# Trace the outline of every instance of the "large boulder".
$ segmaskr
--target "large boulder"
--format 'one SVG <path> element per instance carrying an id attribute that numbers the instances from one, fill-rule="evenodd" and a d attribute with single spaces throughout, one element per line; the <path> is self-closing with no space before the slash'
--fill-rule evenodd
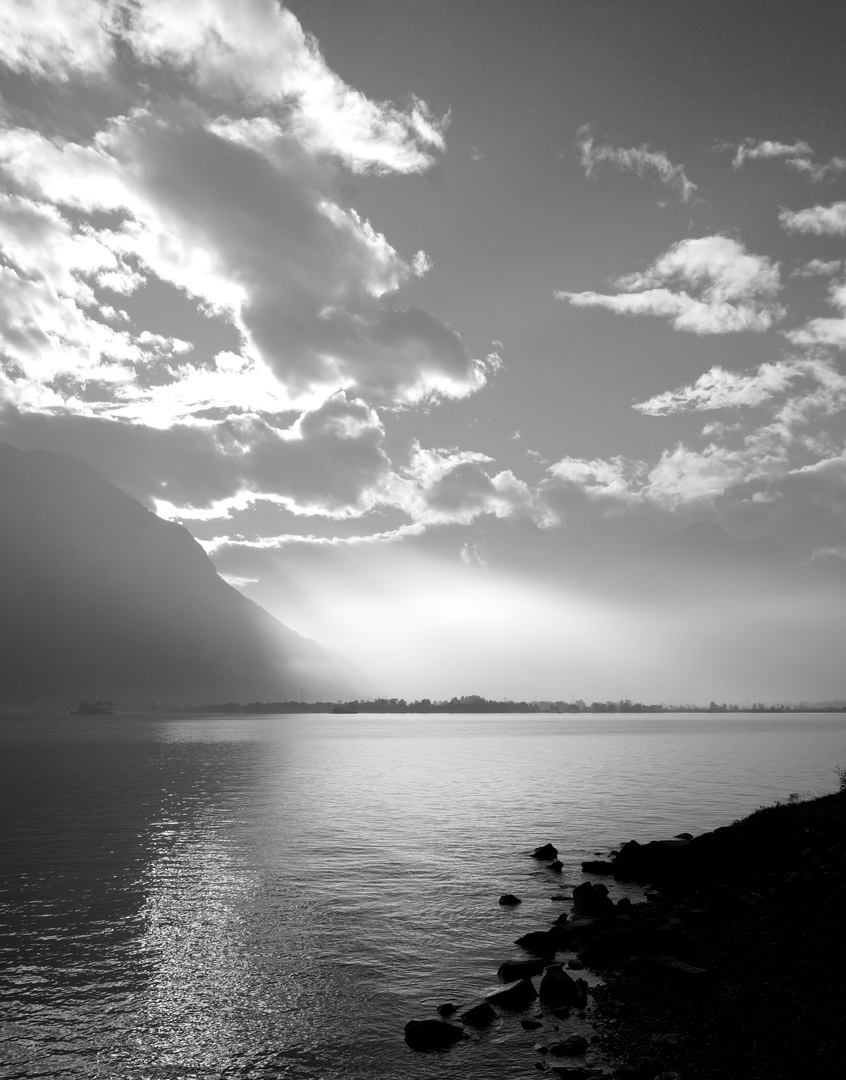
<path id="1" fill-rule="evenodd" d="M 581 947 L 578 952 L 578 959 L 581 964 L 595 970 L 602 970 L 614 965 L 630 954 L 631 950 L 626 947 L 626 941 L 622 935 L 605 933 L 596 936 Z"/>
<path id="2" fill-rule="evenodd" d="M 521 979 L 504 986 L 500 989 L 488 993 L 485 998 L 488 1003 L 509 1010 L 518 1011 L 527 1007 L 531 1002 L 537 998 L 537 992 L 530 979 Z"/>
<path id="3" fill-rule="evenodd" d="M 683 838 L 661 841 L 655 841 L 642 845 L 635 841 L 630 841 L 621 847 L 613 861 L 613 873 L 617 879 L 644 882 L 670 883 L 687 877 L 692 865 L 690 849 L 691 841 Z"/>
<path id="4" fill-rule="evenodd" d="M 519 979 L 529 978 L 542 973 L 546 962 L 541 958 L 527 960 L 515 960 L 507 961 L 500 965 L 497 972 L 499 978 L 504 982 L 512 982 Z"/>
<path id="5" fill-rule="evenodd" d="M 404 1039 L 411 1049 L 417 1051 L 428 1052 L 446 1049 L 463 1039 L 467 1038 L 466 1034 L 458 1027 L 440 1020 L 410 1020 L 404 1027 Z"/>
<path id="6" fill-rule="evenodd" d="M 571 978 L 560 964 L 548 966 L 544 973 L 539 989 L 539 997 L 542 1004 L 553 1006 L 569 1006 L 575 1003 L 579 995 L 579 988 L 575 980 Z"/>
<path id="7" fill-rule="evenodd" d="M 581 865 L 583 872 L 599 875 L 605 875 L 614 873 L 614 863 L 609 861 L 595 860 L 583 861 Z"/>
<path id="8" fill-rule="evenodd" d="M 515 906 L 520 904 L 522 900 L 513 894 L 508 893 L 500 895 L 498 903 L 504 906 Z"/>
<path id="9" fill-rule="evenodd" d="M 544 845 L 537 848 L 531 853 L 531 857 L 540 860 L 553 860 L 557 859 L 558 853 L 557 849 L 550 843 Z"/>
<path id="10" fill-rule="evenodd" d="M 603 884 L 596 884 L 589 882 L 584 882 L 573 890 L 574 915 L 600 917 L 614 914 L 614 903 L 609 897 L 607 887 Z"/>
<path id="11" fill-rule="evenodd" d="M 522 936 L 514 941 L 518 946 L 537 956 L 552 956 L 561 945 L 562 935 L 554 931 L 533 931 Z"/>
<path id="12" fill-rule="evenodd" d="M 486 1001 L 472 1007 L 461 1014 L 461 1019 L 464 1023 L 474 1027 L 486 1027 L 496 1019 L 496 1013 L 489 1003 Z"/>

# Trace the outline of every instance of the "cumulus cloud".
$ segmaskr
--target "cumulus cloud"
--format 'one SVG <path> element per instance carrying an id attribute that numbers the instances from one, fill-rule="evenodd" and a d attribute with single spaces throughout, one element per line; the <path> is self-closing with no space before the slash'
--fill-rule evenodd
<path id="1" fill-rule="evenodd" d="M 605 496 L 626 500 L 630 499 L 641 486 L 646 467 L 643 462 L 626 460 L 622 455 L 609 459 L 582 459 L 566 457 L 551 465 L 547 471 L 555 480 L 578 488 L 592 496 Z"/>
<path id="2" fill-rule="evenodd" d="M 579 307 L 601 307 L 620 314 L 649 314 L 669 319 L 675 329 L 704 334 L 768 330 L 785 313 L 775 298 L 781 286 L 779 267 L 768 258 L 748 252 L 741 243 L 729 237 L 714 235 L 680 241 L 658 259 L 645 271 L 624 276 L 615 283 L 620 292 L 612 295 L 593 292 L 556 292 L 555 296 Z"/>
<path id="3" fill-rule="evenodd" d="M 837 202 L 827 206 L 818 205 L 798 211 L 784 209 L 779 212 L 779 220 L 785 231 L 817 235 L 846 236 L 846 202 Z"/>
<path id="4" fill-rule="evenodd" d="M 594 176 L 599 166 L 607 166 L 618 171 L 632 171 L 639 177 L 652 176 L 663 186 L 669 189 L 684 203 L 690 203 L 694 198 L 698 187 L 688 179 L 682 165 L 673 164 L 665 152 L 652 150 L 646 145 L 635 148 L 622 148 L 596 142 L 590 125 L 580 128 L 577 145 L 580 152 L 580 160 L 587 176 Z"/>
<path id="5" fill-rule="evenodd" d="M 9 0 L 0 9 L 0 60 L 13 70 L 30 73 L 38 77 L 67 81 L 71 75 L 91 76 L 105 71 L 112 60 L 114 43 L 110 32 L 117 12 L 117 5 L 86 0 L 69 5 L 59 0 Z"/>
<path id="6" fill-rule="evenodd" d="M 490 476 L 486 468 L 493 460 L 486 455 L 465 451 L 426 450 L 417 445 L 406 468 L 394 486 L 395 504 L 415 519 L 429 524 L 470 523 L 482 515 L 489 514 L 500 518 L 520 515 L 537 519 L 541 523 L 546 523 L 546 510 L 527 484 L 519 479 L 508 469 Z"/>

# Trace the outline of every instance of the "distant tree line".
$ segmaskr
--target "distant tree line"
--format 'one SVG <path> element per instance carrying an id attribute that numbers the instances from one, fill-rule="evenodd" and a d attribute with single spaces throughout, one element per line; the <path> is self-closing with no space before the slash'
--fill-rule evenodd
<path id="1" fill-rule="evenodd" d="M 310 713 L 401 713 L 426 714 L 483 713 L 487 714 L 504 713 L 636 714 L 643 713 L 727 713 L 750 712 L 782 713 L 787 712 L 846 712 L 846 704 L 841 702 L 820 704 L 766 704 L 758 702 L 751 705 L 728 704 L 712 701 L 708 704 L 644 704 L 628 699 L 586 702 L 580 699 L 572 702 L 545 700 L 523 701 L 487 699 L 479 695 L 465 695 L 445 700 L 391 698 L 359 699 L 348 701 L 292 701 L 239 703 L 232 702 L 186 706 L 184 711 L 231 714 Z"/>

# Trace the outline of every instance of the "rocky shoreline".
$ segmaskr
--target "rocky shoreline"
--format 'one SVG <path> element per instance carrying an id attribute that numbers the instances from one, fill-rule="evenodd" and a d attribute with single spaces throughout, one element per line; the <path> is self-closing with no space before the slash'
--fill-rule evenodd
<path id="1" fill-rule="evenodd" d="M 415 1050 L 444 1049 L 489 1025 L 500 1016 L 538 1037 L 526 1068 L 579 1080 L 597 1075 L 622 1080 L 776 1080 L 800 1077 L 831 1080 L 846 1073 L 846 1027 L 842 1020 L 846 994 L 846 789 L 836 794 L 764 808 L 732 825 L 694 837 L 687 834 L 645 844 L 630 840 L 606 859 L 581 864 L 589 878 L 572 891 L 572 908 L 561 912 L 550 927 L 525 933 L 516 943 L 526 958 L 501 964 L 498 974 L 504 985 L 463 1010 L 444 1002 L 438 1019 L 408 1022 L 405 1041 Z M 643 901 L 611 900 L 605 881 L 633 882 L 646 887 Z M 561 868 L 552 844 L 531 853 L 554 873 Z M 519 898 L 506 893 L 500 903 L 519 904 Z M 602 979 L 590 987 L 581 973 Z"/>

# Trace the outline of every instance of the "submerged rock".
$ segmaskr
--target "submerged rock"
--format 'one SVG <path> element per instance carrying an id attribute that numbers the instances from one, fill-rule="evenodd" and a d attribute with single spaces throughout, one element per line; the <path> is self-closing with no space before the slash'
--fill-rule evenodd
<path id="1" fill-rule="evenodd" d="M 455 1013 L 457 1009 L 456 1005 L 450 1002 L 446 1003 L 443 1003 L 438 1006 L 436 1010 L 440 1016 L 445 1017 L 449 1016 Z"/>
<path id="2" fill-rule="evenodd" d="M 521 1010 L 537 998 L 537 992 L 530 979 L 520 979 L 487 994 L 484 999 L 490 1003 L 509 1010 Z"/>
<path id="3" fill-rule="evenodd" d="M 464 1023 L 474 1027 L 486 1027 L 496 1019 L 496 1013 L 489 1003 L 486 1001 L 472 1007 L 461 1014 L 461 1018 Z"/>
<path id="4" fill-rule="evenodd" d="M 688 981 L 701 981 L 707 978 L 710 974 L 708 970 L 679 960 L 669 955 L 661 955 L 645 958 L 643 962 L 647 969 L 661 975 L 676 979 L 681 982 Z"/>
<path id="5" fill-rule="evenodd" d="M 505 906 L 514 906 L 519 905 L 522 901 L 516 896 L 513 894 L 507 893 L 501 895 L 499 898 L 499 904 Z"/>
<path id="6" fill-rule="evenodd" d="M 558 853 L 557 849 L 550 843 L 548 843 L 535 849 L 531 854 L 532 858 L 543 860 L 553 860 L 557 859 Z"/>
<path id="7" fill-rule="evenodd" d="M 589 1045 L 587 1041 L 584 1037 L 577 1035 L 571 1035 L 562 1042 L 554 1044 L 549 1048 L 549 1052 L 556 1056 L 579 1056 L 584 1054 L 587 1050 Z"/>
<path id="8" fill-rule="evenodd" d="M 551 863 L 549 867 L 550 870 L 556 873 L 561 873 L 563 869 L 563 863 L 557 859 Z"/>
<path id="9" fill-rule="evenodd" d="M 543 972 L 545 963 L 542 958 L 527 960 L 518 960 L 506 961 L 498 968 L 497 975 L 504 982 L 512 982 L 519 979 L 530 978 Z"/>
<path id="10" fill-rule="evenodd" d="M 411 1020 L 404 1026 L 404 1040 L 412 1050 L 426 1052 L 447 1049 L 468 1036 L 459 1028 L 443 1021 L 426 1019 L 427 1020 Z"/>

